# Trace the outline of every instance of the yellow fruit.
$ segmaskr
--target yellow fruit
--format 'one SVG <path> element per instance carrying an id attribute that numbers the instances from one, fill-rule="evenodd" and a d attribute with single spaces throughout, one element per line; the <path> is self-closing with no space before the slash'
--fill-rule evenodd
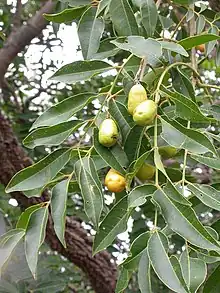
<path id="1" fill-rule="evenodd" d="M 120 174 L 120 173 L 113 169 L 110 169 L 105 178 L 105 184 L 109 191 L 117 193 L 123 191 L 125 189 L 126 183 L 125 177 Z"/>
<path id="2" fill-rule="evenodd" d="M 109 147 L 113 146 L 116 142 L 118 138 L 119 135 L 116 123 L 111 119 L 105 119 L 101 124 L 99 130 L 99 143 L 103 145 L 104 146 Z"/>
<path id="3" fill-rule="evenodd" d="M 205 45 L 203 44 L 199 44 L 201 45 L 196 46 L 196 50 L 198 50 L 203 53 L 205 50 Z"/>
<path id="4" fill-rule="evenodd" d="M 152 178 L 153 177 L 155 173 L 155 169 L 156 169 L 155 167 L 149 164 L 145 163 L 144 163 L 141 168 L 140 168 L 136 174 L 136 177 L 142 181 L 148 180 Z"/>
<path id="5" fill-rule="evenodd" d="M 169 146 L 162 146 L 160 147 L 159 148 L 159 152 L 161 156 L 161 157 L 166 159 L 174 157 L 178 152 L 178 151 L 175 147 Z"/>
<path id="6" fill-rule="evenodd" d="M 146 100 L 147 100 L 147 94 L 145 88 L 140 84 L 135 84 L 130 90 L 128 97 L 128 111 L 132 116 L 136 107 L 141 103 Z"/>
<path id="7" fill-rule="evenodd" d="M 146 100 L 137 106 L 135 110 L 134 109 L 133 119 L 136 123 L 137 124 L 141 126 L 149 125 L 152 122 L 156 115 L 157 111 L 157 105 L 154 101 L 150 100 Z"/>

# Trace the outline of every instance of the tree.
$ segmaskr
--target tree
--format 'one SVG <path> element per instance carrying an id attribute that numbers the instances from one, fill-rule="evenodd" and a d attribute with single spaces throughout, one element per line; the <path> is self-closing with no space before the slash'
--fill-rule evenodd
<path id="1" fill-rule="evenodd" d="M 15 92 L 5 77 L 5 73 L 13 60 L 33 38 L 39 35 L 47 23 L 45 19 L 57 23 L 77 21 L 80 44 L 84 60 L 65 65 L 52 76 L 52 80 L 77 85 L 72 87 L 78 94 L 68 97 L 45 111 L 33 124 L 23 143 L 26 148 L 50 147 L 49 153 L 31 166 L 31 161 L 18 142 L 5 116 L 7 113 L 20 123 L 24 122 L 20 116 L 10 113 L 8 104 L 0 118 L 0 158 L 3 163 L 0 173 L 0 182 L 6 186 L 6 192 L 10 193 L 24 210 L 18 221 L 16 229 L 9 231 L 1 237 L 1 248 L 4 253 L 0 263 L 3 269 L 17 245 L 24 242 L 27 263 L 32 273 L 36 277 L 38 252 L 45 238 L 51 249 L 56 250 L 78 266 L 87 274 L 96 292 L 121 292 L 127 288 L 131 277 L 135 279 L 136 270 L 140 292 L 158 291 L 161 285 L 165 293 L 166 286 L 175 292 L 196 292 L 199 288 L 205 292 L 213 292 L 218 272 L 219 250 L 218 234 L 219 214 L 219 112 L 218 106 L 219 28 L 218 2 L 210 1 L 211 10 L 205 5 L 198 6 L 187 0 L 163 1 L 115 1 L 62 1 L 71 7 L 54 14 L 55 4 L 49 0 L 25 23 L 21 24 L 22 5 L 18 0 L 13 26 L 0 51 L 0 78 L 4 103 L 8 97 L 20 107 Z M 130 253 L 121 265 L 121 271 L 115 290 L 116 268 L 109 252 L 103 250 L 111 246 L 118 234 L 126 230 L 129 217 L 134 219 L 131 241 Z M 93 243 L 93 258 L 91 254 L 92 241 L 75 218 L 65 216 L 68 193 L 81 195 L 87 220 L 96 232 Z M 99 87 L 101 77 L 95 77 L 112 69 L 118 70 L 112 82 L 107 79 Z M 104 187 L 104 180 L 110 192 L 116 190 L 114 203 L 109 207 L 104 199 L 107 191 Z M 66 148 L 66 139 L 81 126 L 84 132 L 78 132 L 79 139 Z M 87 79 L 98 83 L 93 94 L 87 90 Z M 100 104 L 99 110 L 90 109 L 91 102 L 97 100 Z M 217 268 L 206 280 L 208 266 L 212 272 L 213 266 L 213 262 Z M 212 217 L 205 220 L 200 215 L 210 212 Z M 216 80 L 209 82 L 211 71 L 215 73 Z M 198 167 L 203 176 L 195 177 Z M 77 120 L 68 120 L 74 115 Z M 89 134 L 89 144 L 85 138 Z M 100 126 L 102 120 L 106 126 Z M 88 107 L 86 115 L 83 110 Z M 79 85 L 82 80 L 85 84 Z"/>

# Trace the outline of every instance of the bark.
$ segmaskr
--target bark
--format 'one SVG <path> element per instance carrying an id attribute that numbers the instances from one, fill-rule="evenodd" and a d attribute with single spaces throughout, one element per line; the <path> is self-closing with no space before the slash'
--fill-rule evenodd
<path id="1" fill-rule="evenodd" d="M 114 263 L 111 259 L 110 254 L 105 251 L 100 253 L 92 257 L 92 238 L 88 236 L 86 231 L 82 228 L 80 223 L 72 217 L 67 217 L 66 222 L 66 228 L 65 237 L 67 246 L 66 250 L 60 243 L 55 234 L 51 217 L 49 217 L 46 236 L 46 241 L 49 245 L 51 249 L 57 251 L 79 267 L 87 274 L 95 291 L 98 293 L 113 293 L 115 286 L 117 269 Z M 15 136 L 9 123 L 4 116 L 0 113 L 0 160 L 1 164 L 0 173 L 0 182 L 6 186 L 9 181 L 15 173 L 31 164 L 31 161 L 23 149 L 19 144 Z M 41 198 L 27 198 L 20 192 L 16 192 L 12 194 L 22 208 L 26 208 L 31 205 L 48 200 L 48 195 L 45 191 Z"/>
<path id="2" fill-rule="evenodd" d="M 44 19 L 43 14 L 52 12 L 55 4 L 52 0 L 48 0 L 45 4 L 35 15 L 28 20 L 27 24 L 23 24 L 22 26 L 17 29 L 13 29 L 11 33 L 5 42 L 3 47 L 0 51 L 0 85 L 3 86 L 3 82 L 4 76 L 10 64 L 17 55 L 20 52 L 24 49 L 26 45 L 30 44 L 31 40 L 39 35 L 46 26 L 48 22 Z"/>
<path id="3" fill-rule="evenodd" d="M 215 11 L 218 12 L 220 12 L 220 0 L 209 0 L 210 7 Z"/>

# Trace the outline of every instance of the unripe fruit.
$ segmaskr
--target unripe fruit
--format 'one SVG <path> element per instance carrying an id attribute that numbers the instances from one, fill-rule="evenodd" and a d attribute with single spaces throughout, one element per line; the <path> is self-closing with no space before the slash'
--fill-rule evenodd
<path id="1" fill-rule="evenodd" d="M 132 115 L 133 115 L 135 108 L 141 103 L 146 100 L 147 100 L 147 94 L 145 88 L 140 84 L 135 84 L 130 90 L 128 97 L 128 112 Z"/>
<path id="2" fill-rule="evenodd" d="M 99 143 L 103 145 L 104 146 L 109 147 L 113 146 L 116 142 L 118 138 L 119 135 L 116 123 L 111 119 L 105 119 L 101 124 L 99 130 Z"/>
<path id="3" fill-rule="evenodd" d="M 203 53 L 205 50 L 205 45 L 203 44 L 199 44 L 201 45 L 196 46 L 196 50 L 198 50 Z"/>
<path id="4" fill-rule="evenodd" d="M 175 147 L 169 146 L 162 146 L 160 147 L 159 148 L 159 154 L 160 154 L 162 158 L 166 159 L 174 157 L 178 152 L 178 151 Z"/>
<path id="5" fill-rule="evenodd" d="M 136 177 L 142 181 L 148 180 L 152 178 L 154 176 L 156 168 L 153 166 L 149 164 L 145 163 L 141 166 L 141 167 L 136 174 Z"/>
<path id="6" fill-rule="evenodd" d="M 113 169 L 110 169 L 105 178 L 105 185 L 108 189 L 109 191 L 117 193 L 123 191 L 125 189 L 126 183 L 125 177 L 120 174 L 120 173 Z"/>
<path id="7" fill-rule="evenodd" d="M 154 101 L 150 100 L 146 100 L 137 106 L 135 110 L 133 115 L 133 119 L 138 125 L 143 126 L 147 125 L 151 123 L 155 117 L 157 112 L 157 105 Z"/>

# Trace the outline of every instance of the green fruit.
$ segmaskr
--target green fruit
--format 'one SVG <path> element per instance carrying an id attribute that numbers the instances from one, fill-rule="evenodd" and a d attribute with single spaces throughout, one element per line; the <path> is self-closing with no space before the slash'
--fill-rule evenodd
<path id="1" fill-rule="evenodd" d="M 141 166 L 141 167 L 136 174 L 136 177 L 142 181 L 148 180 L 152 178 L 154 176 L 156 168 L 153 166 L 149 164 L 145 163 Z"/>
<path id="2" fill-rule="evenodd" d="M 99 130 L 99 143 L 103 145 L 103 146 L 110 147 L 114 145 L 115 145 L 119 135 L 116 123 L 111 119 L 105 119 L 101 124 Z"/>
<path id="3" fill-rule="evenodd" d="M 140 84 L 135 84 L 130 90 L 128 97 L 128 111 L 132 116 L 136 107 L 141 103 L 146 100 L 147 100 L 147 94 L 145 88 Z"/>
<path id="4" fill-rule="evenodd" d="M 161 157 L 166 159 L 174 157 L 178 152 L 178 151 L 175 147 L 169 146 L 162 146 L 160 147 L 159 148 L 159 152 L 161 156 Z"/>
<path id="5" fill-rule="evenodd" d="M 146 100 L 137 106 L 135 110 L 134 109 L 133 119 L 136 123 L 137 124 L 141 126 L 149 125 L 152 122 L 156 115 L 157 111 L 157 105 L 154 101 L 150 100 Z"/>

